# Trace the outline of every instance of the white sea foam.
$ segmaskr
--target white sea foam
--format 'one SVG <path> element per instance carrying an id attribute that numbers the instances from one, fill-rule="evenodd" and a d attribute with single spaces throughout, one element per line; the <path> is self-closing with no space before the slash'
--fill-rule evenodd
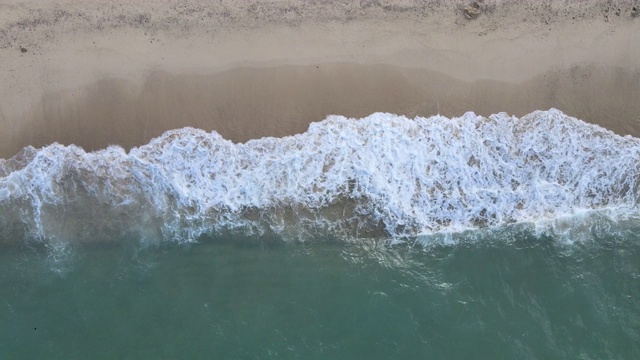
<path id="1" fill-rule="evenodd" d="M 0 161 L 0 228 L 5 238 L 23 237 L 50 241 L 103 240 L 116 236 L 191 241 L 203 234 L 233 232 L 256 234 L 271 232 L 293 239 L 322 234 L 343 237 L 377 236 L 398 239 L 408 236 L 438 234 L 499 227 L 515 223 L 551 224 L 561 230 L 564 218 L 596 210 L 617 217 L 636 216 L 640 181 L 640 139 L 621 136 L 553 110 L 535 112 L 520 119 L 499 114 L 486 118 L 470 113 L 451 119 L 440 116 L 411 119 L 381 112 L 359 120 L 335 116 L 311 125 L 306 133 L 283 138 L 265 138 L 236 145 L 217 134 L 191 128 L 170 131 L 128 154 L 119 146 L 88 154 L 78 147 L 55 144 L 41 149 L 26 148 L 12 159 Z"/>

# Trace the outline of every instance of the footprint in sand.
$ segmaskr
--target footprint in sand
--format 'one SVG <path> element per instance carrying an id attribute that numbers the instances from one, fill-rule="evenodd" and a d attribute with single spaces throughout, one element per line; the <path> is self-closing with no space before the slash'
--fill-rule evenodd
<path id="1" fill-rule="evenodd" d="M 470 5 L 465 7 L 463 11 L 464 15 L 467 19 L 476 19 L 481 13 L 480 7 L 477 2 L 474 2 Z"/>

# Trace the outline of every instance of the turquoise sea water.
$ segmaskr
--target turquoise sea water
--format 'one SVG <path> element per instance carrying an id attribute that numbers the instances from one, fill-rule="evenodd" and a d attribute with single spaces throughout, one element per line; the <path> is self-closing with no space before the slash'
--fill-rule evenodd
<path id="1" fill-rule="evenodd" d="M 525 231 L 510 231 L 454 245 L 406 245 L 387 246 L 368 241 L 353 245 L 319 240 L 308 244 L 241 238 L 204 239 L 200 244 L 139 249 L 124 242 L 107 246 L 87 245 L 74 247 L 56 259 L 39 249 L 5 248 L 0 252 L 0 359 L 40 358 L 57 359 L 99 358 L 332 359 L 490 358 L 495 359 L 634 359 L 640 354 L 640 226 L 634 224 L 613 236 L 596 237 L 587 243 L 566 245 L 549 236 L 535 236 Z"/>
<path id="2" fill-rule="evenodd" d="M 216 134 L 190 128 L 171 131 L 141 147 L 126 151 L 118 146 L 88 153 L 78 147 L 55 144 L 40 149 L 26 148 L 11 159 L 0 159 L 0 359 L 601 359 L 640 359 L 640 139 L 621 136 L 553 110 L 535 112 L 519 119 L 508 115 L 417 118 L 378 113 L 359 120 L 334 116 L 310 125 L 308 132 L 284 138 L 264 138 L 237 145 Z"/>

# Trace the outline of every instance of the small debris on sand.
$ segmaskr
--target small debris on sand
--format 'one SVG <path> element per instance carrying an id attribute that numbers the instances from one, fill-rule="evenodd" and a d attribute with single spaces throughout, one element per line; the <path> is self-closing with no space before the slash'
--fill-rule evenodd
<path id="1" fill-rule="evenodd" d="M 631 16 L 634 18 L 638 17 L 640 14 L 640 12 L 637 7 L 633 7 L 631 12 Z"/>
<path id="2" fill-rule="evenodd" d="M 27 49 L 23 47 L 20 47 L 20 51 L 23 53 L 26 53 L 27 51 Z"/>
<path id="3" fill-rule="evenodd" d="M 463 11 L 464 15 L 467 19 L 476 19 L 481 13 L 480 7 L 477 2 L 474 2 L 470 5 L 465 7 Z"/>

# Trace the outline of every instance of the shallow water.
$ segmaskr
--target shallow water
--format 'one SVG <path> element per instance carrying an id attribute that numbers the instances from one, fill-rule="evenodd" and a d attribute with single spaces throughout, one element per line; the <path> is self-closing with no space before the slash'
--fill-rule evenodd
<path id="1" fill-rule="evenodd" d="M 632 359 L 640 356 L 640 139 L 621 136 L 553 110 L 532 113 L 520 119 L 501 114 L 486 118 L 469 113 L 454 119 L 439 117 L 410 119 L 390 114 L 375 114 L 360 120 L 331 117 L 297 136 L 255 140 L 242 144 L 231 143 L 217 134 L 189 128 L 171 131 L 130 153 L 116 147 L 88 153 L 77 147 L 54 144 L 41 149 L 26 148 L 14 158 L 0 161 L 0 358 L 88 358 L 359 359 L 469 358 L 516 359 Z"/>
<path id="2" fill-rule="evenodd" d="M 50 252 L 27 248 L 7 248 L 0 250 L 0 319 L 0 357 L 5 359 L 24 358 L 218 358 L 347 359 L 432 358 L 465 359 L 471 358 L 538 359 L 561 358 L 608 359 L 631 359 L 640 355 L 640 243 L 639 226 L 631 225 L 613 236 L 595 237 L 590 242 L 567 245 L 551 237 L 513 230 L 452 245 L 432 244 L 383 245 L 370 240 L 347 244 L 319 239 L 305 243 L 287 243 L 277 240 L 241 238 L 203 239 L 199 244 L 142 248 L 125 240 L 107 245 L 78 245 L 54 259 Z"/>

